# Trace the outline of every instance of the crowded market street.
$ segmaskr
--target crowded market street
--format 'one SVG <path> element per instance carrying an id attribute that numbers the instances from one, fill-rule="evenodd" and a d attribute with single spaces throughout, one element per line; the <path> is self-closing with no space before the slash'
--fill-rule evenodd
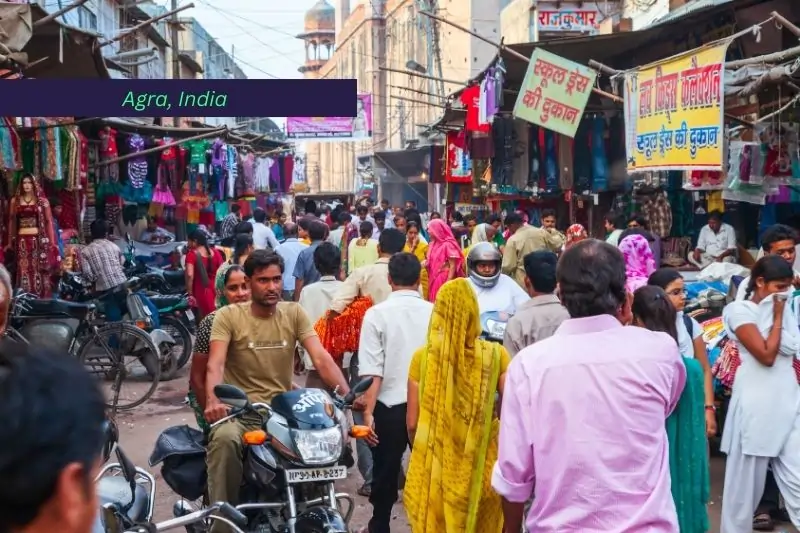
<path id="1" fill-rule="evenodd" d="M 178 379 L 171 383 L 163 384 L 151 400 L 140 408 L 129 413 L 122 413 L 117 416 L 120 429 L 120 444 L 137 466 L 147 467 L 147 461 L 152 449 L 153 444 L 160 433 L 168 427 L 181 424 L 192 424 L 194 416 L 191 409 L 183 403 L 185 394 L 182 379 Z M 716 456 L 711 459 L 711 497 L 709 505 L 710 532 L 719 532 L 722 486 L 724 474 L 724 457 Z M 367 498 L 357 495 L 356 491 L 361 482 L 357 468 L 353 467 L 346 481 L 337 486 L 339 490 L 350 493 L 356 499 L 356 507 L 352 520 L 353 525 L 365 524 L 372 512 Z M 154 519 L 158 521 L 172 518 L 172 506 L 178 497 L 168 488 L 157 470 L 152 472 L 158 481 Z M 392 526 L 393 533 L 411 533 L 401 499 L 394 507 Z M 797 533 L 790 523 L 782 523 L 775 529 L 775 533 Z M 302 380 L 295 380 L 299 385 Z"/>

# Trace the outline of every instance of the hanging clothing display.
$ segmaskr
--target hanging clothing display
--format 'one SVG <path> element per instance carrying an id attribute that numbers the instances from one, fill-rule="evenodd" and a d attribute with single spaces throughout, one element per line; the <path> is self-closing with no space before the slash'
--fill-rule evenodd
<path id="1" fill-rule="evenodd" d="M 466 144 L 466 134 L 463 130 L 458 132 L 448 132 L 446 136 L 447 155 L 447 170 L 445 176 L 446 181 L 450 183 L 472 183 L 472 162 Z"/>
<path id="2" fill-rule="evenodd" d="M 466 121 L 465 123 L 467 131 L 487 133 L 491 132 L 491 125 L 487 122 L 480 122 L 480 85 L 474 84 L 462 91 L 460 98 L 466 110 Z"/>
<path id="3" fill-rule="evenodd" d="M 125 186 L 123 193 L 123 197 L 127 202 L 147 204 L 153 196 L 152 185 L 147 181 L 148 169 L 148 163 L 146 157 L 142 156 L 138 156 L 128 160 L 127 164 L 128 178 L 128 182 Z M 128 139 L 128 145 L 132 153 L 137 153 L 144 150 L 145 142 L 143 138 L 137 134 L 133 134 Z"/>
<path id="4" fill-rule="evenodd" d="M 175 206 L 176 202 L 172 191 L 176 188 L 176 185 L 180 180 L 178 172 L 178 150 L 173 146 L 164 149 L 160 153 L 160 159 L 157 171 L 157 183 L 152 198 L 151 202 L 163 206 Z M 157 146 L 162 146 L 173 143 L 173 139 L 167 137 L 156 142 Z"/>

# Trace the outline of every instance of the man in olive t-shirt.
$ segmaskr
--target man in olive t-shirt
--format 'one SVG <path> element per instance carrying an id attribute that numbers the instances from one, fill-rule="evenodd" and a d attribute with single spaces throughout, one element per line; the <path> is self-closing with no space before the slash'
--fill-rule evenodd
<path id="1" fill-rule="evenodd" d="M 306 313 L 298 303 L 281 301 L 283 286 L 284 263 L 282 257 L 270 250 L 254 250 L 245 262 L 244 269 L 251 291 L 251 302 L 228 306 L 217 311 L 212 328 L 206 380 L 206 405 L 204 413 L 207 422 L 213 423 L 226 416 L 229 410 L 214 394 L 214 386 L 223 383 L 234 385 L 246 392 L 251 402 L 270 402 L 273 397 L 292 388 L 294 355 L 296 343 L 300 343 L 310 357 L 325 384 L 343 394 L 349 393 L 349 387 L 340 368 L 322 345 L 314 330 Z M 211 429 L 207 453 L 209 500 L 237 504 L 243 471 L 242 462 L 242 436 L 245 431 L 260 428 L 261 417 L 250 415 L 225 422 Z M 217 521 L 212 529 L 213 533 L 229 531 L 229 527 Z"/>

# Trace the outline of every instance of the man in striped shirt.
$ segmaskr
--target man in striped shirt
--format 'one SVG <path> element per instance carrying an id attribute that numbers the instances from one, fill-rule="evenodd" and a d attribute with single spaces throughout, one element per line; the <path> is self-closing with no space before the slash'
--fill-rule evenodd
<path id="1" fill-rule="evenodd" d="M 127 279 L 123 269 L 124 260 L 120 248 L 108 239 L 108 227 L 106 222 L 101 219 L 91 223 L 90 228 L 92 242 L 81 251 L 81 271 L 86 280 L 92 283 L 96 292 L 106 292 L 125 284 Z M 106 318 L 111 322 L 121 321 L 126 292 L 116 290 L 104 297 Z"/>

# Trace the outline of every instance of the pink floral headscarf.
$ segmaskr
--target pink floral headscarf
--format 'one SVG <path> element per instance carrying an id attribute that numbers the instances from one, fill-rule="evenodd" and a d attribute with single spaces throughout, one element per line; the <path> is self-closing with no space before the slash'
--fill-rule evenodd
<path id="1" fill-rule="evenodd" d="M 427 266 L 429 274 L 428 300 L 433 302 L 439 289 L 448 279 L 448 272 L 446 268 L 447 261 L 454 261 L 456 265 L 456 277 L 464 276 L 464 255 L 449 226 L 442 219 L 433 219 L 428 224 L 427 230 L 430 238 L 428 253 Z"/>
<path id="2" fill-rule="evenodd" d="M 626 288 L 629 293 L 633 293 L 639 288 L 647 284 L 648 277 L 656 270 L 655 260 L 652 251 L 646 238 L 641 235 L 630 235 L 622 240 L 619 244 L 619 248 L 623 255 L 625 263 L 627 280 L 626 283 Z"/>

